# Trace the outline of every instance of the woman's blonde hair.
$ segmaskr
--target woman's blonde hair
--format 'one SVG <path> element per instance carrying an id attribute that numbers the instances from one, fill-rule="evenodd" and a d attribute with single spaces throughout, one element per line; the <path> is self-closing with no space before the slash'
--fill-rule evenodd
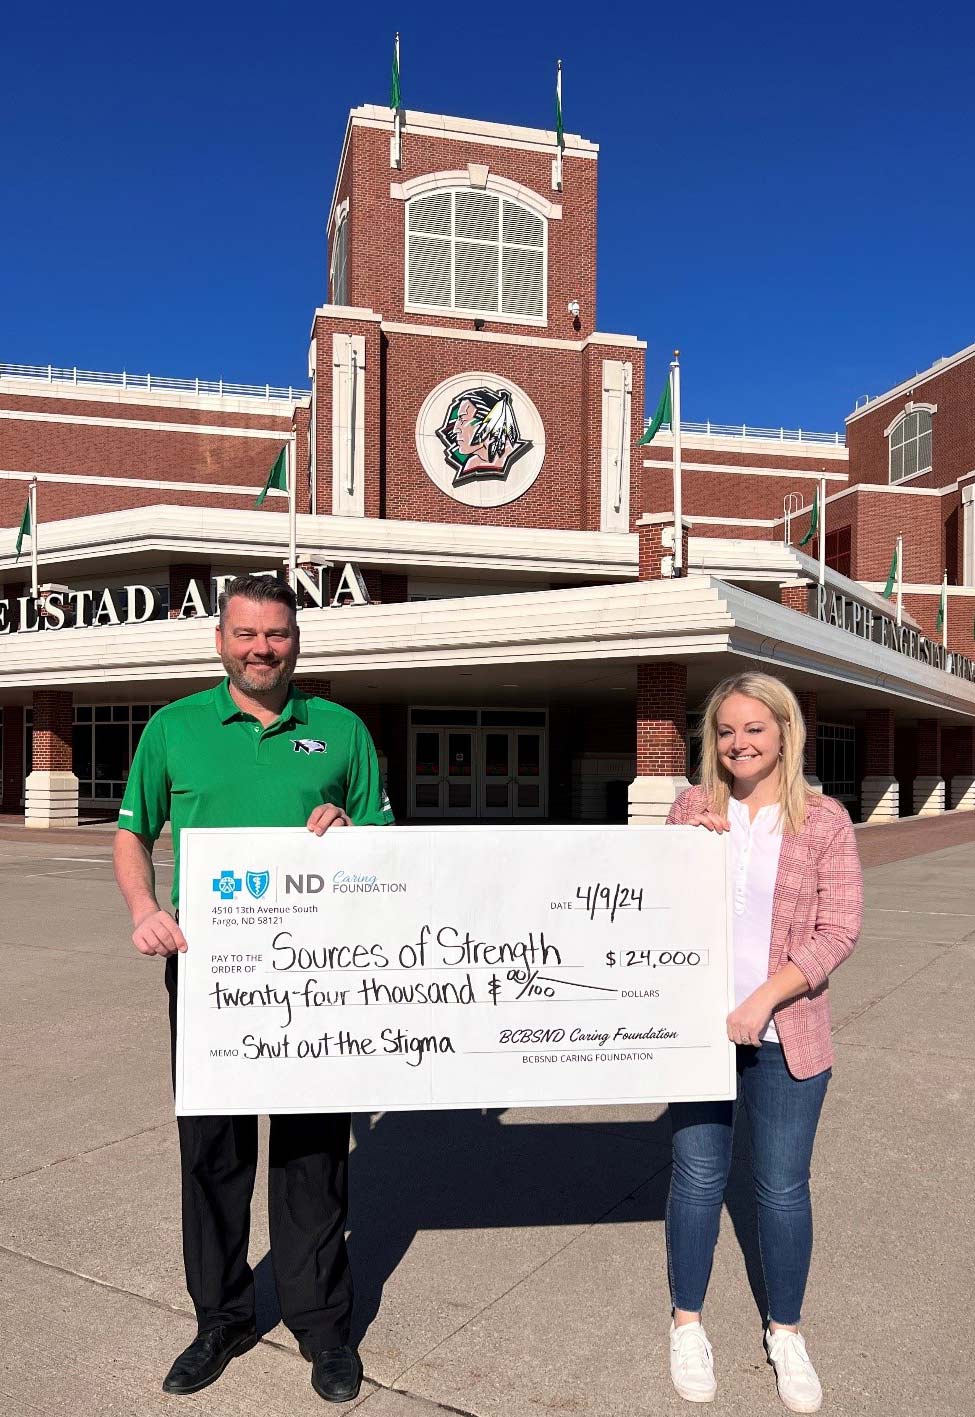
<path id="1" fill-rule="evenodd" d="M 759 672 L 745 672 L 726 679 L 717 685 L 706 702 L 701 722 L 702 754 L 700 779 L 713 811 L 726 815 L 733 779 L 719 760 L 717 724 L 721 705 L 731 695 L 737 694 L 759 701 L 770 711 L 780 730 L 779 806 L 784 831 L 793 834 L 798 833 L 805 823 L 808 799 L 811 792 L 804 779 L 805 724 L 798 701 L 789 687 L 774 676 Z"/>

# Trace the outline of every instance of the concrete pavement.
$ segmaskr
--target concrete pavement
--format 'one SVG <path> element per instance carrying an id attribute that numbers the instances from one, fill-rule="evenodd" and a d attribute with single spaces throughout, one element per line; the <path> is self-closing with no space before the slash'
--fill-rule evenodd
<path id="1" fill-rule="evenodd" d="M 0 1163 L 0 1412 L 14 1416 L 135 1417 L 182 1412 L 212 1417 L 293 1417 L 326 1411 L 308 1386 L 308 1369 L 274 1311 L 262 1188 L 255 1197 L 253 1246 L 264 1340 L 203 1394 L 179 1400 L 160 1393 L 159 1379 L 195 1330 L 180 1271 L 177 1151 L 168 1076 L 162 969 L 133 952 L 102 839 L 59 841 L 4 833 L 0 846 L 0 953 L 4 1124 Z M 367 1378 L 358 1404 L 371 1417 L 430 1417 L 445 1410 L 484 1417 L 625 1416 L 686 1413 L 667 1372 L 667 1299 L 662 1217 L 668 1176 L 669 1125 L 660 1107 L 532 1111 L 390 1114 L 355 1119 L 350 1238 L 358 1286 L 357 1323 Z M 932 832 L 898 841 L 908 824 L 883 828 L 887 843 L 864 856 L 891 862 L 867 868 L 868 912 L 862 944 L 832 983 L 838 1054 L 813 1165 L 817 1240 L 803 1326 L 827 1393 L 825 1409 L 839 1417 L 971 1413 L 975 1366 L 964 1337 L 975 1256 L 972 1238 L 975 945 L 975 843 L 949 846 Z M 756 1416 L 782 1412 L 761 1347 L 760 1275 L 742 1135 L 706 1313 L 720 1378 L 715 1412 Z"/>

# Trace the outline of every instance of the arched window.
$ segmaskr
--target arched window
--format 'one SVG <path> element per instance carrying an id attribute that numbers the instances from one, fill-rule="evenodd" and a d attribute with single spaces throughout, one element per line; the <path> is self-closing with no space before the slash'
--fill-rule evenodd
<path id="1" fill-rule="evenodd" d="M 406 303 L 409 308 L 450 311 L 475 317 L 500 316 L 535 323 L 545 322 L 547 221 L 519 203 L 489 191 L 453 189 L 418 195 L 407 201 L 406 232 Z"/>
<path id="2" fill-rule="evenodd" d="M 347 263 L 348 259 L 348 204 L 345 203 L 337 218 L 336 229 L 333 243 L 331 267 L 331 303 L 337 305 L 348 305 Z"/>
<path id="3" fill-rule="evenodd" d="M 894 483 L 918 473 L 929 471 L 932 466 L 932 416 L 930 410 L 917 408 L 908 411 L 889 429 L 889 482 Z"/>

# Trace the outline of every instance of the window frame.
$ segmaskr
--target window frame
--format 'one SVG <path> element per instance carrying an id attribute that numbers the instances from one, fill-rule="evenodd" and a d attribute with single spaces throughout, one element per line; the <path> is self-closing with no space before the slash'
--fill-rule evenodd
<path id="1" fill-rule="evenodd" d="M 334 305 L 346 306 L 348 302 L 348 233 L 349 203 L 346 199 L 337 211 L 332 245 L 329 276 L 329 287 L 330 303 Z M 342 264 L 342 272 L 344 284 L 343 298 L 338 300 L 336 290 L 336 278 L 340 248 L 343 259 Z"/>
<path id="2" fill-rule="evenodd" d="M 500 308 L 503 276 L 503 250 L 506 245 L 516 249 L 537 251 L 538 248 L 503 240 L 503 202 L 509 202 L 542 223 L 542 315 L 536 316 L 511 314 L 469 307 L 430 305 L 410 301 L 410 210 L 414 201 L 421 201 L 436 193 L 449 193 L 451 197 L 451 233 L 449 237 L 431 236 L 433 240 L 449 241 L 451 249 L 451 275 L 452 297 L 455 280 L 456 212 L 456 193 L 471 192 L 471 188 L 459 182 L 412 194 L 405 201 L 403 252 L 404 310 L 409 313 L 440 316 L 449 319 L 482 319 L 486 322 L 545 328 L 548 324 L 548 274 L 549 218 L 516 197 L 503 192 L 488 191 L 484 193 L 499 202 L 499 238 L 497 243 L 465 237 L 461 240 L 486 246 L 495 246 L 499 253 L 498 274 Z M 426 236 L 430 233 L 417 233 Z"/>
<path id="3" fill-rule="evenodd" d="M 933 427 L 934 415 L 937 411 L 937 405 L 917 404 L 910 402 L 898 415 L 885 431 L 885 437 L 888 443 L 888 485 L 895 486 L 927 474 L 933 471 Z M 893 476 L 893 465 L 895 449 L 894 436 L 909 419 L 916 419 L 918 425 L 913 437 L 903 439 L 897 446 L 903 466 L 903 450 L 911 443 L 919 444 L 925 433 L 930 434 L 930 459 L 925 467 L 918 466 L 915 470 L 897 477 Z M 928 427 L 922 430 L 920 424 L 922 414 L 928 418 Z"/>

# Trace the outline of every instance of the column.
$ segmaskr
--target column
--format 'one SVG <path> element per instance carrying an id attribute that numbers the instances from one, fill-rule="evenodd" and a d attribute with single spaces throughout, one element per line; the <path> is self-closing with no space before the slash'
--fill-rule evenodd
<path id="1" fill-rule="evenodd" d="M 33 698 L 32 769 L 26 780 L 25 803 L 25 826 L 40 828 L 78 826 L 78 781 L 72 770 L 73 750 L 73 698 L 70 690 L 34 690 Z"/>
<path id="2" fill-rule="evenodd" d="M 673 802 L 689 785 L 686 775 L 686 697 L 687 671 L 685 663 L 650 663 L 638 664 L 637 709 L 637 776 L 630 786 L 628 796 L 629 824 L 646 825 L 663 823 Z"/>
<path id="3" fill-rule="evenodd" d="M 913 786 L 913 805 L 915 815 L 923 816 L 941 814 L 945 809 L 945 784 L 941 774 L 941 725 L 939 720 L 927 718 L 917 720 L 917 774 Z"/>
<path id="4" fill-rule="evenodd" d="M 673 512 L 645 513 L 636 521 L 639 549 L 639 580 L 668 579 L 673 576 L 673 553 L 675 542 L 675 528 Z M 688 544 L 690 523 L 682 517 L 682 576 L 688 575 Z"/>
<path id="5" fill-rule="evenodd" d="M 809 599 L 810 589 L 809 582 L 803 579 L 798 579 L 780 583 L 779 594 L 780 603 L 785 607 L 804 615 L 809 614 Z"/>
<path id="6" fill-rule="evenodd" d="M 817 775 L 817 743 L 818 721 L 817 696 L 815 691 L 799 690 L 796 695 L 803 717 L 805 726 L 804 767 L 804 774 L 807 785 L 816 791 L 823 792 L 823 786 Z"/>
<path id="7" fill-rule="evenodd" d="M 899 786 L 895 773 L 895 721 L 893 709 L 867 709 L 865 717 L 865 774 L 861 786 L 861 802 L 862 822 L 876 824 L 898 820 L 899 814 Z"/>
<path id="8" fill-rule="evenodd" d="M 951 810 L 975 810 L 975 726 L 968 725 L 942 730 L 942 770 L 947 773 L 948 799 Z"/>

